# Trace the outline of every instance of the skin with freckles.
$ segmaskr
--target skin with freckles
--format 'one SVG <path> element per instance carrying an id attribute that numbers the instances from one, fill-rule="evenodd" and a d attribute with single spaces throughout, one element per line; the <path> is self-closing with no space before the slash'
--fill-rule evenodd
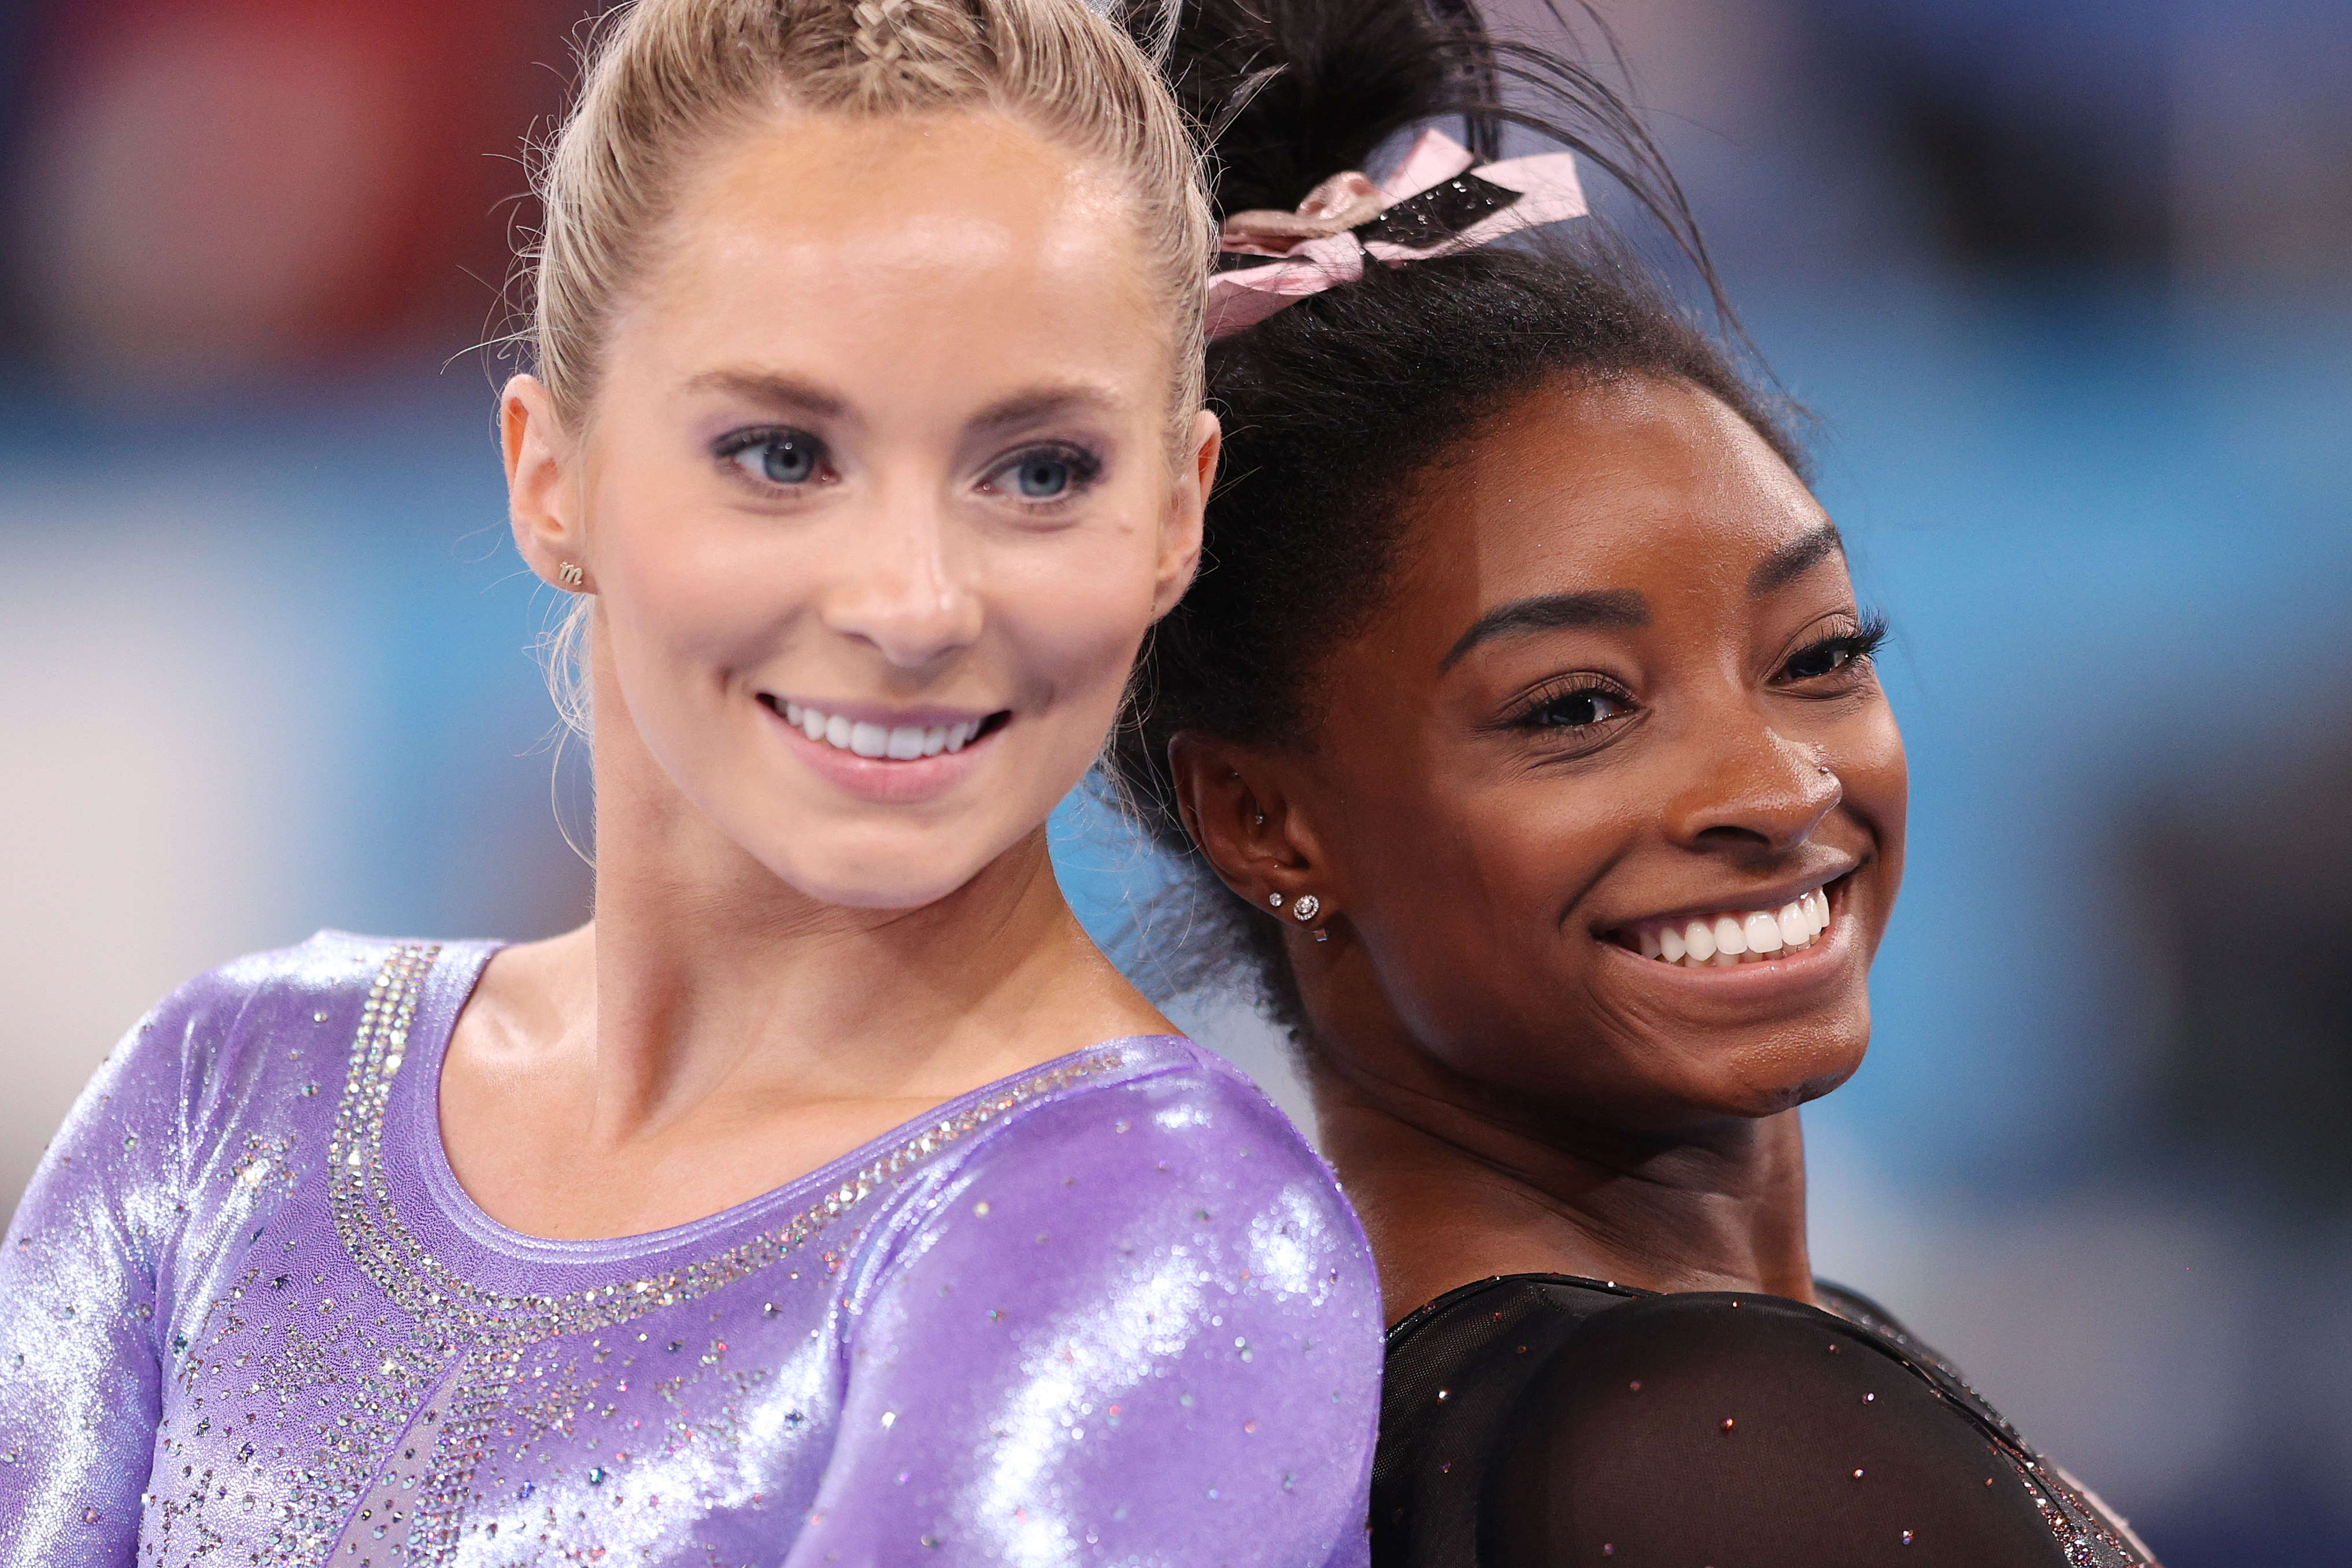
<path id="1" fill-rule="evenodd" d="M 444 1142 L 467 1192 L 506 1225 L 549 1237 L 633 1234 L 692 1220 L 774 1188 L 958 1094 L 1099 1040 L 1167 1027 L 1083 935 L 1053 880 L 1043 822 L 1098 752 L 1142 636 L 1190 583 L 1218 432 L 1202 413 L 1171 441 L 1174 350 L 1140 255 L 1136 216 L 1108 177 L 1003 115 L 964 111 L 886 120 L 788 114 L 710 150 L 693 168 L 604 342 L 592 407 L 569 423 L 528 375 L 507 387 L 501 421 L 516 542 L 541 578 L 595 596 L 591 647 L 598 879 L 594 921 L 568 936 L 501 952 L 459 1020 L 441 1086 Z M 811 734 L 805 710 L 867 731 L 850 748 Z"/>
<path id="2" fill-rule="evenodd" d="M 1414 479 L 1398 562 L 1380 602 L 1317 668 L 1311 729 L 1290 745 L 1253 747 L 1189 732 L 1171 748 L 1187 823 L 1228 885 L 1258 906 L 1314 892 L 1323 908 L 1285 938 L 1311 1026 L 1310 1069 L 1324 1142 L 1372 1236 L 1392 1321 L 1456 1285 L 1498 1273 L 1561 1271 L 1664 1289 L 1758 1289 L 1811 1301 L 1799 1106 L 1847 1079 L 1869 1042 L 1867 973 L 1901 879 L 1906 781 L 1903 743 L 1868 656 L 1875 633 L 1859 609 L 1834 530 L 1797 476 L 1728 408 L 1685 384 L 1637 379 L 1546 386 L 1497 414 Z M 1831 924 L 1811 947 L 1728 967 L 1669 965 L 1637 951 L 1642 921 L 1778 908 L 1825 888 Z"/>

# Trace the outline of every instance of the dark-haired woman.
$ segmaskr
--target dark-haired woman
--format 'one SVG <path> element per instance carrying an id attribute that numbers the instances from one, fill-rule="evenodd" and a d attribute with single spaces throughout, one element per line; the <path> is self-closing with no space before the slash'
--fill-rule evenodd
<path id="1" fill-rule="evenodd" d="M 1412 121 L 1461 113 L 1491 147 L 1496 79 L 1543 77 L 1578 97 L 1656 212 L 1683 216 L 1630 119 L 1591 81 L 1397 0 L 1368 10 L 1282 1 L 1184 14 L 1171 72 L 1220 136 L 1227 261 L 1211 382 L 1230 434 L 1202 580 L 1156 639 L 1118 761 L 1159 838 L 1221 881 L 1232 933 L 1304 1049 L 1327 1148 L 1368 1225 L 1392 1323 L 1372 1522 L 1376 1563 L 1449 1564 L 2144 1564 L 2151 1560 L 2120 1521 L 2028 1445 L 1939 1358 L 1868 1301 L 1811 1278 L 1798 1108 L 1853 1074 L 1868 1042 L 1867 971 L 1900 883 L 1907 781 L 1902 741 L 1872 666 L 1880 626 L 1858 606 L 1836 531 L 1808 490 L 1793 442 L 1723 354 L 1608 248 L 1481 244 L 1564 182 L 1462 153 L 1432 182 L 1428 138 L 1381 182 L 1360 172 Z"/>

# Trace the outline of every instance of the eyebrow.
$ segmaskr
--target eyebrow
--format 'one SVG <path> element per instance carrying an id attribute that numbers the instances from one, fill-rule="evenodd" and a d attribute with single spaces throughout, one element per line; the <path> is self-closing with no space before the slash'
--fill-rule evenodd
<path id="1" fill-rule="evenodd" d="M 848 400 L 809 381 L 783 374 L 740 370 L 719 370 L 698 374 L 686 384 L 689 391 L 717 391 L 783 410 L 830 420 L 842 420 L 851 416 Z M 1116 406 L 1117 399 L 1102 389 L 1085 385 L 1045 387 L 1016 394 L 985 408 L 967 424 L 969 433 L 982 437 L 1071 412 L 1108 412 Z"/>
<path id="2" fill-rule="evenodd" d="M 842 419 L 849 411 L 846 400 L 801 378 L 781 374 L 741 370 L 719 370 L 698 374 L 687 383 L 688 391 L 718 391 L 778 408 L 829 419 Z"/>
<path id="3" fill-rule="evenodd" d="M 1533 596 L 1507 603 L 1484 613 L 1460 637 L 1438 666 L 1441 675 L 1477 646 L 1496 638 L 1568 629 L 1633 629 L 1648 624 L 1649 611 L 1644 596 L 1633 590 L 1603 590 Z"/>
<path id="4" fill-rule="evenodd" d="M 1018 394 L 994 404 L 970 421 L 967 428 L 975 435 L 987 435 L 1048 418 L 1077 412 L 1108 413 L 1115 407 L 1117 399 L 1102 389 L 1084 384 L 1042 388 Z"/>
<path id="5" fill-rule="evenodd" d="M 1763 597 L 1787 586 L 1831 556 L 1843 554 L 1843 538 L 1833 522 L 1826 521 L 1779 548 L 1752 568 L 1746 589 L 1751 598 Z"/>

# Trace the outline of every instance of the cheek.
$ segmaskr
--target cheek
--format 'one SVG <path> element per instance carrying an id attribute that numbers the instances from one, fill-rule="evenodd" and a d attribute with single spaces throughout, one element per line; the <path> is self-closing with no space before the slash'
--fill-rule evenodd
<path id="1" fill-rule="evenodd" d="M 745 528 L 738 518 L 680 501 L 709 483 L 706 476 L 686 468 L 675 455 L 643 448 L 617 432 L 596 476 L 593 521 L 601 607 L 623 669 L 640 677 L 678 663 L 724 663 L 755 647 L 777 625 L 790 584 L 803 575 L 794 569 L 790 532 Z M 630 426 L 656 425 L 649 416 Z"/>
<path id="2" fill-rule="evenodd" d="M 1890 867 L 1898 870 L 1902 863 L 1907 815 L 1907 758 L 1901 733 L 1890 709 L 1880 703 L 1866 719 L 1836 764 L 1850 801 L 1877 829 L 1879 853 Z"/>
<path id="3" fill-rule="evenodd" d="M 1015 673 L 1028 702 L 1044 705 L 1116 703 L 1152 617 L 1156 543 L 1149 529 L 1109 525 L 1082 528 L 1066 535 L 1012 542 L 993 551 L 986 573 L 989 619 L 1015 653 Z"/>
<path id="4" fill-rule="evenodd" d="M 1579 976 L 1596 957 L 1589 933 L 1564 920 L 1587 885 L 1609 862 L 1613 827 L 1577 790 L 1559 780 L 1507 775 L 1479 779 L 1476 760 L 1426 754 L 1412 732 L 1351 735 L 1345 751 L 1325 747 L 1330 792 L 1344 826 L 1336 892 L 1359 910 L 1355 916 L 1396 1004 L 1424 1040 L 1483 1036 L 1496 1026 L 1499 1014 L 1532 1007 L 1553 1016 L 1579 993 Z"/>
<path id="5" fill-rule="evenodd" d="M 657 723 L 664 709 L 695 706 L 723 694 L 730 675 L 761 663 L 777 649 L 780 628 L 792 618 L 786 588 L 800 576 L 786 561 L 745 559 L 743 550 L 724 548 L 690 530 L 623 528 L 606 536 L 615 548 L 599 554 L 617 558 L 600 584 L 600 605 L 625 699 L 641 723 Z"/>

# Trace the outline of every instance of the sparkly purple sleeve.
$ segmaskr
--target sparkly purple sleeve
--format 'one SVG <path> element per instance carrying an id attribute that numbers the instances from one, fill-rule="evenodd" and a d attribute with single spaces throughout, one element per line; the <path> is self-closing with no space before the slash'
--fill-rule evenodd
<path id="1" fill-rule="evenodd" d="M 838 1563 L 1172 1562 L 1313 1568 L 1365 1562 L 1364 1512 L 1377 1407 L 1381 1320 L 1374 1272 L 1360 1230 L 1314 1158 L 1275 1110 L 1220 1065 L 1205 1061 L 1194 1071 L 1073 1097 L 1020 1120 L 941 1178 L 864 1277 L 842 1281 L 851 1321 L 841 1434 L 788 1568 Z"/>
<path id="2" fill-rule="evenodd" d="M 205 1010 L 194 986 L 167 1002 L 124 1039 L 88 1088 L 50 1146 L 0 1248 L 0 1564 L 63 1568 L 133 1563 L 159 1418 L 163 1352 L 158 1342 L 159 1247 L 179 1229 L 184 1036 L 205 1028 Z"/>

